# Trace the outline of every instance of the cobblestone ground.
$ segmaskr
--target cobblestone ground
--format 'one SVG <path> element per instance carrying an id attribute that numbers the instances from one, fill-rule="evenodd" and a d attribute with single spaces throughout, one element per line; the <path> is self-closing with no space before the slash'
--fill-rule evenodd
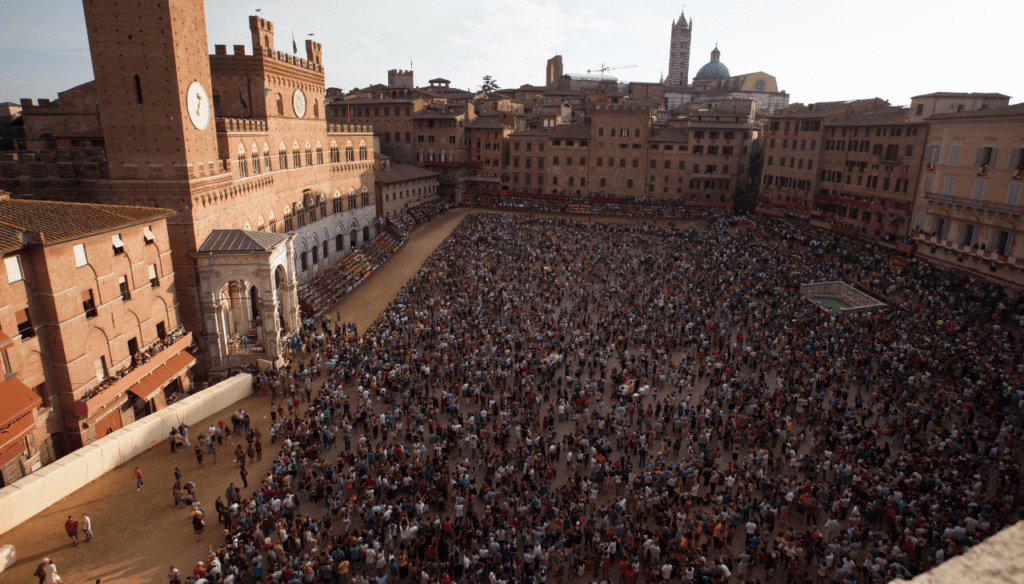
<path id="1" fill-rule="evenodd" d="M 223 541 L 213 510 L 215 501 L 231 483 L 242 484 L 232 456 L 234 445 L 225 444 L 218 448 L 218 462 L 206 454 L 206 466 L 200 470 L 191 447 L 172 455 L 168 443 L 162 443 L 48 508 L 29 521 L 0 536 L 0 544 L 14 544 L 19 561 L 0 575 L 0 584 L 36 582 L 32 574 L 43 558 L 50 557 L 67 584 L 90 583 L 101 577 L 104 584 L 165 582 L 168 569 L 173 564 L 184 575 Z M 404 246 L 356 290 L 330 310 L 332 321 L 355 322 L 360 332 L 365 331 L 441 242 L 454 230 L 464 216 L 472 212 L 493 212 L 462 208 L 451 211 L 417 227 Z M 266 458 L 248 466 L 250 482 L 258 482 L 269 469 L 278 447 L 269 445 L 270 397 L 252 396 L 190 428 L 189 436 L 194 446 L 196 437 L 218 419 L 228 423 L 233 410 L 240 408 L 250 413 L 255 428 L 261 430 Z M 207 515 L 207 528 L 202 542 L 194 538 L 187 508 L 174 508 L 171 492 L 175 466 L 183 472 L 182 483 L 193 481 Z M 72 514 L 80 518 L 84 512 L 92 518 L 95 540 L 73 547 L 63 529 L 63 522 Z M 132 469 L 137 465 L 144 472 L 145 487 L 136 492 Z M 244 438 L 236 435 L 235 440 L 244 443 Z M 333 460 L 333 452 L 326 457 Z"/>

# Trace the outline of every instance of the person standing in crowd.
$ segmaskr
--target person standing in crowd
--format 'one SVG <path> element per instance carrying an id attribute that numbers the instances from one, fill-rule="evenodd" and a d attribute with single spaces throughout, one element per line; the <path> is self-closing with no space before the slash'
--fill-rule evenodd
<path id="1" fill-rule="evenodd" d="M 73 545 L 77 547 L 79 545 L 78 538 L 78 532 L 79 522 L 73 515 L 69 515 L 64 525 L 64 528 Z"/>
<path id="2" fill-rule="evenodd" d="M 57 568 L 50 558 L 44 558 L 45 570 L 45 574 L 44 584 L 57 584 L 63 581 L 57 571 Z"/>
<path id="3" fill-rule="evenodd" d="M 83 513 L 81 519 L 81 527 L 85 535 L 85 541 L 87 542 L 92 540 L 94 536 L 91 523 L 91 518 L 87 514 Z"/>
<path id="4" fill-rule="evenodd" d="M 389 578 L 392 554 L 401 580 L 465 584 L 540 584 L 552 570 L 560 584 L 594 573 L 611 583 L 783 581 L 776 568 L 794 582 L 882 582 L 918 574 L 1018 519 L 1020 412 L 1019 338 L 991 328 L 992 314 L 969 298 L 976 295 L 1024 306 L 982 285 L 908 261 L 896 270 L 897 255 L 826 233 L 812 246 L 802 228 L 769 221 L 739 234 L 726 218 L 708 213 L 707 229 L 688 233 L 645 225 L 602 225 L 524 216 L 472 215 L 440 246 L 363 336 L 333 336 L 310 314 L 290 340 L 291 363 L 253 378 L 255 385 L 276 385 L 293 412 L 274 421 L 277 447 L 251 493 L 230 489 L 216 507 L 226 535 L 203 577 L 250 581 L 257 573 L 276 583 Z M 874 313 L 833 313 L 797 293 L 799 283 L 841 279 L 840 256 L 865 268 L 865 282 L 894 304 Z M 336 363 L 306 394 L 306 383 L 320 360 Z M 347 448 L 332 443 L 340 432 Z"/>

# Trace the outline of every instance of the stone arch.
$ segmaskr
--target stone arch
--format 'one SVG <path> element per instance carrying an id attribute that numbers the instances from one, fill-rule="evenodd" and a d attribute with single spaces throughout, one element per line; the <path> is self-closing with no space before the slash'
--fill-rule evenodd
<path id="1" fill-rule="evenodd" d="M 157 315 L 163 314 L 164 320 L 166 324 L 166 331 L 175 328 L 171 322 L 171 312 L 170 307 L 166 301 L 162 296 L 157 295 L 152 303 L 150 312 L 151 318 L 157 317 Z"/>
<path id="2" fill-rule="evenodd" d="M 108 371 L 112 371 L 114 367 L 110 346 L 109 338 L 106 332 L 100 326 L 92 326 L 87 335 L 87 339 L 86 348 L 89 355 L 95 355 L 99 352 L 105 359 Z"/>

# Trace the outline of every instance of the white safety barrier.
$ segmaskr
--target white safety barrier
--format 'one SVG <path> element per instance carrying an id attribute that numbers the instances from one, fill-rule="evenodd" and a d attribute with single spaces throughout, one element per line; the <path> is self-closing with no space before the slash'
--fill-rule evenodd
<path id="1" fill-rule="evenodd" d="M 247 374 L 239 374 L 116 431 L 54 462 L 0 490 L 0 534 L 3 534 L 109 471 L 115 469 L 138 455 L 168 439 L 171 428 L 183 424 L 190 426 L 220 411 L 241 399 L 252 395 L 252 377 Z"/>

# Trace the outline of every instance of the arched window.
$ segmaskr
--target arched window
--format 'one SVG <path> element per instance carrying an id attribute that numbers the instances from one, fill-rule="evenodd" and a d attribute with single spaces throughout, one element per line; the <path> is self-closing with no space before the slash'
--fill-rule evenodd
<path id="1" fill-rule="evenodd" d="M 322 193 L 318 200 L 319 213 L 321 217 L 327 217 L 326 204 L 326 198 Z"/>
<path id="2" fill-rule="evenodd" d="M 333 197 L 333 213 L 342 213 L 342 203 L 340 193 L 336 191 Z"/>
<path id="3" fill-rule="evenodd" d="M 348 209 L 350 210 L 355 209 L 356 205 L 356 195 L 354 189 L 350 189 L 348 197 Z"/>
<path id="4" fill-rule="evenodd" d="M 332 142 L 330 149 L 330 157 L 331 163 L 336 163 L 340 162 L 340 151 L 338 147 L 336 142 Z"/>
<path id="5" fill-rule="evenodd" d="M 293 143 L 292 152 L 293 164 L 293 168 L 301 168 L 301 153 L 297 141 Z"/>
<path id="6" fill-rule="evenodd" d="M 342 234 L 338 234 L 335 239 L 335 251 L 344 251 L 344 238 Z"/>
<path id="7" fill-rule="evenodd" d="M 246 153 L 244 148 L 241 144 L 239 145 L 238 158 L 237 156 L 238 161 L 239 177 L 243 178 L 248 175 L 247 168 L 247 164 Z"/>
<path id="8" fill-rule="evenodd" d="M 312 166 L 313 162 L 311 147 L 308 141 L 305 146 L 305 157 L 307 166 Z"/>
<path id="9" fill-rule="evenodd" d="M 253 175 L 257 175 L 261 172 L 259 155 L 258 150 L 254 143 L 251 154 L 253 173 Z"/>
<path id="10" fill-rule="evenodd" d="M 276 103 L 277 111 L 278 115 L 284 115 L 283 97 L 279 93 L 277 96 Z"/>
<path id="11" fill-rule="evenodd" d="M 317 245 L 312 246 L 312 262 L 314 265 L 318 264 L 319 260 L 319 250 Z"/>
<path id="12" fill-rule="evenodd" d="M 277 232 L 277 227 L 276 218 L 274 213 L 271 209 L 269 217 L 269 226 L 271 232 Z"/>
<path id="13" fill-rule="evenodd" d="M 134 82 L 137 101 L 137 104 L 143 104 L 143 96 L 141 84 L 141 80 L 140 76 L 136 74 L 134 77 Z"/>
<path id="14" fill-rule="evenodd" d="M 359 149 L 359 160 L 363 161 L 367 160 L 367 149 L 365 143 L 361 143 Z"/>
<path id="15" fill-rule="evenodd" d="M 353 146 L 350 141 L 346 146 L 346 161 L 349 162 L 354 161 L 354 150 Z"/>
<path id="16" fill-rule="evenodd" d="M 318 166 L 323 164 L 323 156 L 322 147 L 320 143 L 318 142 L 316 149 L 316 158 Z"/>
<path id="17" fill-rule="evenodd" d="M 305 272 L 308 268 L 307 263 L 307 253 L 304 251 L 300 253 L 300 267 L 301 271 Z"/>
<path id="18" fill-rule="evenodd" d="M 329 254 L 329 248 L 328 241 L 324 241 L 322 245 L 322 257 L 326 260 Z"/>
<path id="19" fill-rule="evenodd" d="M 257 230 L 260 231 L 265 231 L 265 223 L 262 215 L 261 214 L 258 218 L 257 225 Z"/>
<path id="20" fill-rule="evenodd" d="M 283 220 L 284 224 L 284 232 L 286 233 L 292 231 L 293 227 L 293 220 L 290 208 L 286 208 L 284 212 L 284 216 Z"/>
<path id="21" fill-rule="evenodd" d="M 361 199 L 361 206 L 365 206 L 369 205 L 369 199 L 368 190 L 365 186 L 362 188 Z"/>
<path id="22" fill-rule="evenodd" d="M 280 142 L 278 154 L 278 158 L 279 170 L 283 170 L 287 169 L 287 154 L 285 144 Z"/>
<path id="23" fill-rule="evenodd" d="M 270 154 L 269 145 L 265 143 L 263 151 L 264 165 L 267 172 L 271 172 L 272 171 Z"/>
<path id="24" fill-rule="evenodd" d="M 367 226 L 363 228 L 363 241 L 365 242 L 370 240 L 370 228 Z"/>

